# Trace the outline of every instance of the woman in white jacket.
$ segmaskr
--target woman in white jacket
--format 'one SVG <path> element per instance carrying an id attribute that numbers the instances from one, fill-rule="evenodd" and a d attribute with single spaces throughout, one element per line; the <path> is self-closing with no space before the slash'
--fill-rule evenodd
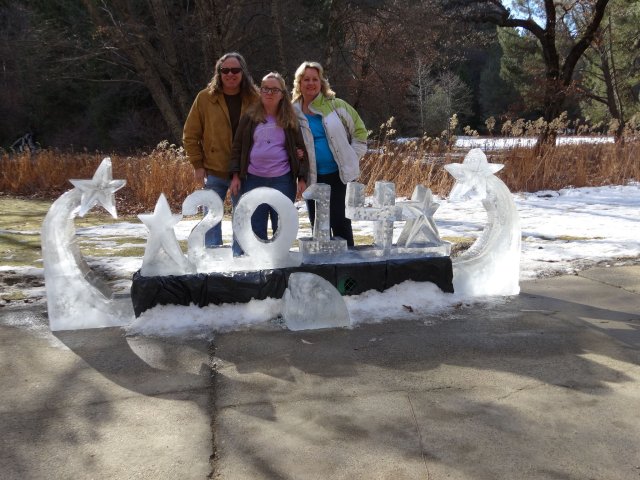
<path id="1" fill-rule="evenodd" d="M 346 184 L 357 179 L 359 175 L 359 161 L 366 151 L 367 130 L 356 110 L 343 100 L 336 98 L 324 74 L 321 63 L 304 61 L 296 70 L 292 95 L 293 104 L 298 116 L 309 159 L 309 173 L 308 184 L 321 183 L 327 184 L 331 186 L 330 209 L 330 225 L 333 237 L 343 237 L 349 247 L 354 245 L 351 220 L 345 217 Z M 311 222 L 315 221 L 315 201 L 308 201 L 307 205 Z"/>

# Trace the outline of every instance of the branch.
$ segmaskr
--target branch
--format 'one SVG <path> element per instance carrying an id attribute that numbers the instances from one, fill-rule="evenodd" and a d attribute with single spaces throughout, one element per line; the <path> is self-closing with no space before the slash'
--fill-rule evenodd
<path id="1" fill-rule="evenodd" d="M 466 12 L 468 21 L 493 24 L 500 27 L 521 28 L 531 32 L 534 36 L 542 41 L 544 40 L 545 30 L 531 18 L 516 18 L 512 17 L 511 10 L 504 6 L 500 0 L 475 0 L 472 2 L 461 0 L 454 0 L 449 2 L 449 6 L 458 12 L 453 14 L 459 17 L 459 10 Z"/>
<path id="2" fill-rule="evenodd" d="M 591 44 L 599 28 L 605 12 L 609 0 L 597 0 L 594 6 L 594 15 L 592 21 L 587 27 L 584 33 L 578 42 L 573 46 L 568 55 L 562 68 L 562 80 L 565 85 L 570 82 L 576 65 L 580 58 Z"/>
<path id="3" fill-rule="evenodd" d="M 75 76 L 57 76 L 56 79 L 67 80 L 77 80 L 89 82 L 94 83 L 131 83 L 136 84 L 145 85 L 143 81 L 132 79 L 100 79 L 90 78 Z"/>
<path id="4" fill-rule="evenodd" d="M 586 97 L 599 102 L 603 104 L 609 106 L 608 101 L 606 98 L 584 90 L 580 90 L 582 94 Z"/>

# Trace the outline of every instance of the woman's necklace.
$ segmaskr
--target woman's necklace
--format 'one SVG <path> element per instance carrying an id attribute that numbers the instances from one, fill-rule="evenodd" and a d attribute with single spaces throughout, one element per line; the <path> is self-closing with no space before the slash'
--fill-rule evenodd
<path id="1" fill-rule="evenodd" d="M 266 112 L 267 114 L 267 119 L 265 119 L 265 127 L 263 131 L 263 139 L 267 144 L 271 144 L 272 138 L 269 136 L 273 134 L 273 129 L 276 124 L 275 121 L 275 115 Z"/>

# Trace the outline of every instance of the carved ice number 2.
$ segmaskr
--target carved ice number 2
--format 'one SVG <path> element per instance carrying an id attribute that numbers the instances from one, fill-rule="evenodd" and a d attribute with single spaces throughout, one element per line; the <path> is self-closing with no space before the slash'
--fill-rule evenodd
<path id="1" fill-rule="evenodd" d="M 224 208 L 223 203 L 219 196 L 213 190 L 204 189 L 195 191 L 188 196 L 184 201 L 182 205 L 182 215 L 196 215 L 199 206 L 206 207 L 207 213 L 203 218 L 192 230 L 188 238 L 188 258 L 190 262 L 195 263 L 195 259 L 203 254 L 205 250 L 205 235 L 207 231 L 222 221 Z"/>

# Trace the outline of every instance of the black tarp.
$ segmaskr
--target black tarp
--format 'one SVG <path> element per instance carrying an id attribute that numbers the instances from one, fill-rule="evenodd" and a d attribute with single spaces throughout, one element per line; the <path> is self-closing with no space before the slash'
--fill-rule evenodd
<path id="1" fill-rule="evenodd" d="M 134 312 L 137 317 L 144 311 L 157 305 L 175 304 L 187 306 L 193 304 L 201 307 L 210 304 L 235 303 L 246 303 L 252 299 L 281 298 L 287 286 L 289 276 L 295 272 L 306 272 L 316 274 L 335 286 L 342 295 L 357 295 L 371 289 L 382 291 L 406 280 L 434 282 L 443 292 L 453 292 L 453 280 L 452 266 L 450 257 L 427 257 L 414 259 L 387 260 L 371 262 L 328 264 L 319 265 L 312 264 L 286 268 L 243 272 L 235 272 L 146 277 L 137 272 L 133 276 L 131 291 Z"/>
<path id="2" fill-rule="evenodd" d="M 428 258 L 410 259 L 397 259 L 387 261 L 386 278 L 384 289 L 387 289 L 406 280 L 411 280 L 421 282 L 431 282 L 437 285 L 443 292 L 452 293 L 454 291 L 452 282 L 453 278 L 452 264 L 450 257 L 426 257 Z"/>

